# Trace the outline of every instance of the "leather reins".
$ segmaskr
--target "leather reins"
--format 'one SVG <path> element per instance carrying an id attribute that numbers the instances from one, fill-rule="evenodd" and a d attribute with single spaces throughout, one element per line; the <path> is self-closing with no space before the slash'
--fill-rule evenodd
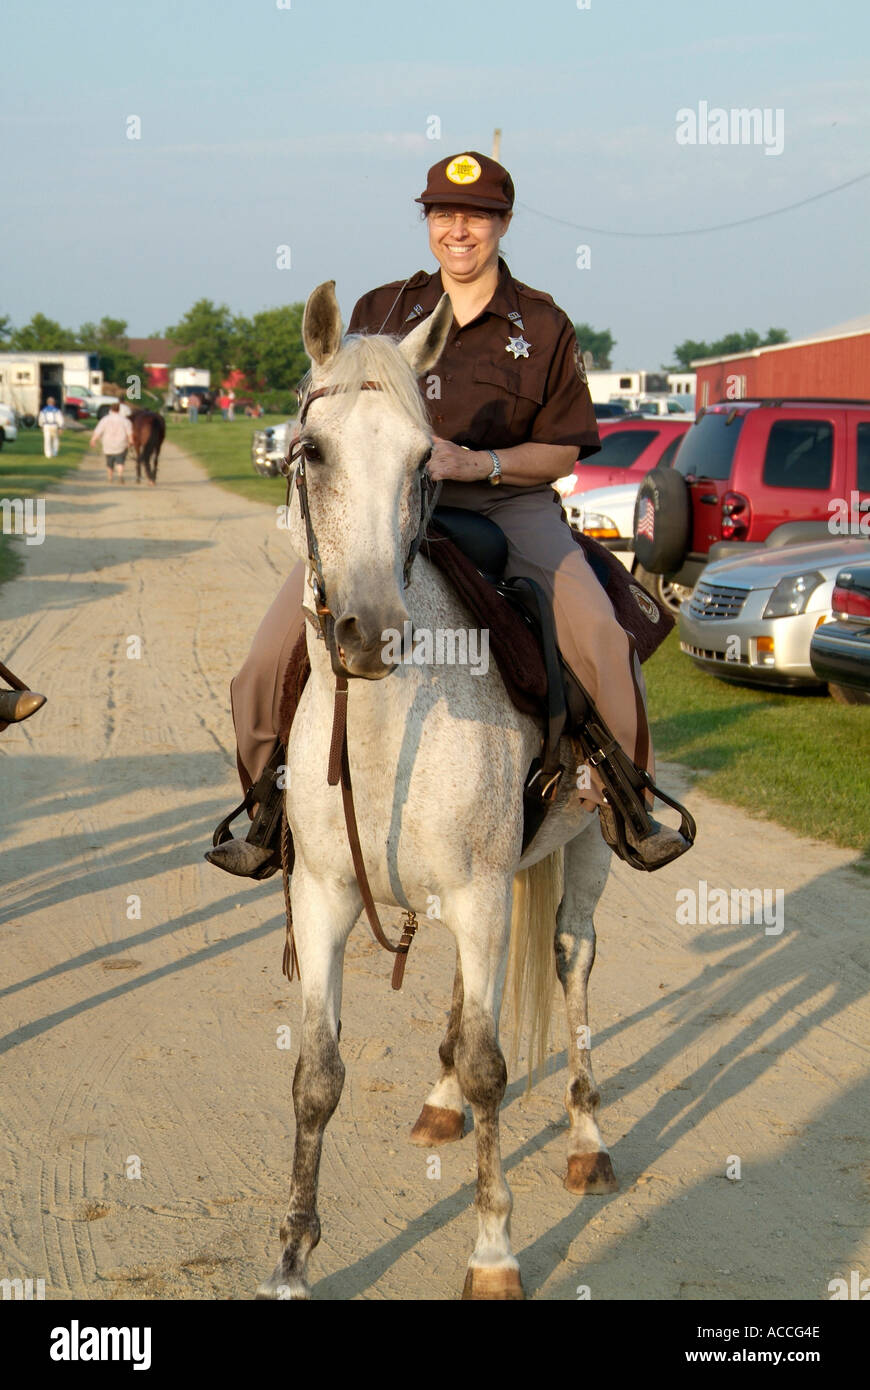
<path id="1" fill-rule="evenodd" d="M 347 740 L 348 672 L 341 659 L 335 637 L 335 616 L 329 606 L 316 537 L 310 513 L 303 442 L 301 436 L 309 407 L 314 400 L 352 388 L 336 386 L 311 390 L 301 399 L 298 423 L 300 436 L 289 451 L 282 470 L 287 478 L 286 512 L 291 506 L 291 487 L 294 479 L 306 532 L 308 560 L 316 617 L 336 679 L 333 722 L 327 773 L 328 786 L 340 784 L 347 835 L 356 879 L 370 927 L 377 942 L 396 957 L 392 977 L 392 989 L 399 990 L 402 985 L 408 950 L 419 925 L 412 909 L 406 910 L 402 934 L 398 944 L 391 943 L 381 925 L 364 864 L 355 812 Z M 431 511 L 440 489 L 440 483 L 433 482 L 424 466 L 420 476 L 421 500 L 419 524 L 405 561 L 403 573 L 405 588 L 410 581 L 410 571 L 423 540 Z M 285 953 L 285 973 L 291 981 L 298 965 L 293 940 L 289 894 L 285 891 L 288 943 Z M 384 390 L 380 382 L 367 380 L 359 384 L 359 390 Z"/>

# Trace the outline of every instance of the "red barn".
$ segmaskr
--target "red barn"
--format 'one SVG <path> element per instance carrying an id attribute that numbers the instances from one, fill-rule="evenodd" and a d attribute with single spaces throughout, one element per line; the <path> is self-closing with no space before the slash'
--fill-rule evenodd
<path id="1" fill-rule="evenodd" d="M 691 365 L 697 372 L 696 404 L 698 408 L 723 400 L 757 397 L 809 397 L 870 399 L 870 314 L 829 329 L 815 337 L 726 356 L 694 360 Z"/>
<path id="2" fill-rule="evenodd" d="M 166 388 L 169 383 L 169 369 L 174 359 L 181 350 L 180 346 L 167 339 L 156 338 L 144 339 L 130 339 L 127 343 L 132 354 L 143 361 L 146 368 L 147 380 L 146 384 L 152 389 Z"/>

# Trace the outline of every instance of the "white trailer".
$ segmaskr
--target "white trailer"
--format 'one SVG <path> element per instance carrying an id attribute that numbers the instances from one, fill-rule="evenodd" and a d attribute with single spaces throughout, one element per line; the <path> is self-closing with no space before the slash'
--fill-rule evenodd
<path id="1" fill-rule="evenodd" d="M 170 380 L 169 407 L 174 410 L 182 411 L 187 409 L 191 395 L 198 396 L 201 402 L 209 397 L 210 379 L 210 370 L 193 367 L 177 367 L 171 369 Z"/>
<path id="2" fill-rule="evenodd" d="M 50 395 L 62 409 L 67 392 L 74 393 L 76 387 L 87 387 L 98 396 L 103 390 L 103 372 L 98 367 L 98 353 L 85 351 L 69 352 L 19 352 L 0 352 L 0 402 L 9 406 L 27 424 L 32 423 Z"/>

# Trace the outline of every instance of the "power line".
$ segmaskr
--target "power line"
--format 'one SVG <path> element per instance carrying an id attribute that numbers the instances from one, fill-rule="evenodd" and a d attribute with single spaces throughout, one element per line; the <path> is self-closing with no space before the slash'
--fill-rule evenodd
<path id="1" fill-rule="evenodd" d="M 837 193 L 870 177 L 869 171 L 839 185 L 780 208 L 737 220 L 708 227 L 671 231 L 647 232 L 622 231 L 579 224 L 541 211 L 519 202 L 515 205 L 541 218 L 579 231 L 590 232 L 598 235 L 644 239 L 654 239 L 708 234 L 742 226 L 786 213 Z"/>

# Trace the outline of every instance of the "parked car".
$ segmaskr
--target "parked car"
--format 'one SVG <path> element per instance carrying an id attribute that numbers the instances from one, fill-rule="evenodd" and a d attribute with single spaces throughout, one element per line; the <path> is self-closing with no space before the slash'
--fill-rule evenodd
<path id="1" fill-rule="evenodd" d="M 6 442 L 15 442 L 17 438 L 17 419 L 15 411 L 8 405 L 0 403 L 0 450 Z"/>
<path id="2" fill-rule="evenodd" d="M 640 566 L 634 553 L 633 527 L 636 502 L 640 481 L 636 480 L 574 494 L 562 504 L 567 518 L 574 529 L 592 537 L 612 552 L 634 576 L 637 582 L 675 614 L 692 590 L 679 584 L 666 576 L 650 574 Z"/>
<path id="3" fill-rule="evenodd" d="M 102 418 L 119 398 L 112 395 L 95 393 L 88 387 L 75 385 L 64 389 L 64 412 L 70 414 L 74 418 L 79 419 L 91 417 Z"/>
<path id="4" fill-rule="evenodd" d="M 687 395 L 683 397 L 667 397 L 641 398 L 638 402 L 636 410 L 628 412 L 628 418 L 670 416 L 681 416 L 691 420 L 695 419 L 694 398 Z"/>
<path id="5" fill-rule="evenodd" d="M 574 499 L 588 490 L 632 481 L 639 482 L 649 470 L 655 467 L 670 467 L 683 437 L 691 427 L 691 420 L 662 418 L 603 421 L 599 427 L 601 451 L 575 464 L 573 472 L 555 483 L 567 512 Z"/>
<path id="6" fill-rule="evenodd" d="M 282 463 L 288 452 L 291 438 L 297 423 L 295 418 L 279 424 L 254 431 L 251 446 L 251 456 L 253 469 L 262 476 L 273 477 L 280 473 Z"/>
<path id="7" fill-rule="evenodd" d="M 707 566 L 688 601 L 681 606 L 678 619 L 681 650 L 698 666 L 727 681 L 781 687 L 813 687 L 821 683 L 810 661 L 810 647 L 815 628 L 832 616 L 832 597 L 838 573 L 849 563 L 870 562 L 870 538 L 829 537 L 825 540 L 781 548 L 760 546 L 741 556 L 732 556 Z"/>
<path id="8" fill-rule="evenodd" d="M 602 403 L 600 402 L 594 402 L 593 407 L 596 419 L 602 420 L 613 419 L 619 419 L 627 414 L 628 408 L 625 404 L 617 402 Z"/>
<path id="9" fill-rule="evenodd" d="M 720 402 L 701 412 L 682 445 L 673 469 L 650 472 L 639 491 L 634 550 L 647 571 L 672 575 L 682 584 L 693 585 L 707 562 L 756 544 L 788 545 L 838 535 L 835 516 L 847 507 L 856 520 L 854 535 L 870 509 L 870 402 L 791 399 Z"/>
<path id="10" fill-rule="evenodd" d="M 830 695 L 840 703 L 870 704 L 870 564 L 858 564 L 841 571 L 837 574 L 831 602 L 833 620 L 817 627 L 813 634 L 810 649 L 811 666 L 816 675 L 827 682 Z"/>

